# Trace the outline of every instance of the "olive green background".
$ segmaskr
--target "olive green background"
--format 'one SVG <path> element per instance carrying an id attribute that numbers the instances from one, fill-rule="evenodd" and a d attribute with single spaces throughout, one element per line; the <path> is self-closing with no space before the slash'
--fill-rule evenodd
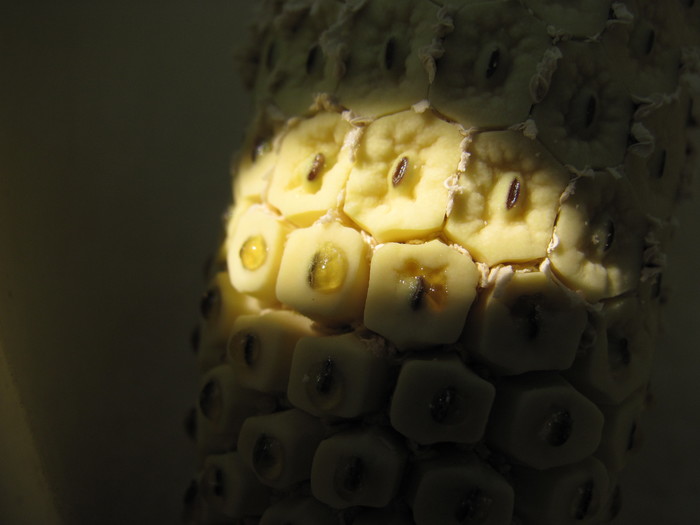
<path id="1" fill-rule="evenodd" d="M 240 0 L 176 0 L 132 2 L 8 2 L 0 19 L 0 352 L 2 371 L 0 389 L 0 523 L 59 523 L 73 524 L 167 524 L 179 522 L 180 498 L 193 472 L 193 451 L 182 430 L 182 419 L 195 394 L 194 359 L 187 345 L 202 288 L 201 265 L 218 238 L 220 219 L 229 198 L 228 160 L 240 141 L 248 111 L 234 65 L 233 50 L 242 40 L 251 2 Z M 645 428 L 644 449 L 626 473 L 626 509 L 620 525 L 688 524 L 700 516 L 700 420 L 699 284 L 697 274 L 699 217 L 698 206 L 686 204 L 669 266 L 673 273 L 666 334 L 660 346 L 654 380 L 656 407 Z"/>

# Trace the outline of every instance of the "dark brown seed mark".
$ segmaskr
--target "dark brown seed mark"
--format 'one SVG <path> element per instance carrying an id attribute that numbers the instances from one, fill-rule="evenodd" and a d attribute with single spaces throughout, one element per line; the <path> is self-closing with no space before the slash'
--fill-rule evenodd
<path id="1" fill-rule="evenodd" d="M 312 73 L 316 72 L 319 61 L 320 48 L 317 44 L 310 48 L 306 59 L 305 68 L 307 75 L 311 75 Z"/>
<path id="2" fill-rule="evenodd" d="M 611 502 L 609 508 L 608 519 L 611 520 L 619 515 L 622 507 L 622 493 L 621 486 L 617 485 L 614 490 L 611 498 Z"/>
<path id="3" fill-rule="evenodd" d="M 430 414 L 433 420 L 438 423 L 442 423 L 447 417 L 454 407 L 454 403 L 456 399 L 456 390 L 453 386 L 448 386 L 435 394 L 429 406 L 430 410 Z"/>
<path id="4" fill-rule="evenodd" d="M 607 252 L 611 247 L 615 239 L 615 228 L 614 224 L 612 220 L 608 220 L 607 225 L 606 231 L 606 235 L 604 247 L 604 251 Z"/>
<path id="5" fill-rule="evenodd" d="M 494 75 L 498 68 L 500 64 L 500 51 L 497 47 L 490 55 L 487 67 L 486 74 L 486 78 L 489 79 Z"/>
<path id="6" fill-rule="evenodd" d="M 611 369 L 616 370 L 623 366 L 628 366 L 631 361 L 631 353 L 629 347 L 629 342 L 627 338 L 621 338 L 608 336 L 608 356 Z"/>
<path id="7" fill-rule="evenodd" d="M 307 176 L 307 181 L 314 181 L 322 171 L 325 164 L 325 157 L 322 153 L 318 153 L 314 158 L 309 172 Z"/>
<path id="8" fill-rule="evenodd" d="M 265 60 L 265 65 L 268 70 L 272 70 L 276 64 L 277 60 L 277 46 L 276 42 L 271 42 L 267 49 Z"/>
<path id="9" fill-rule="evenodd" d="M 223 497 L 224 493 L 224 476 L 223 472 L 221 468 L 215 466 L 211 466 L 205 474 L 205 477 L 208 491 L 218 497 Z"/>
<path id="10" fill-rule="evenodd" d="M 361 458 L 356 456 L 352 456 L 341 466 L 336 475 L 336 482 L 343 492 L 347 492 L 352 493 L 357 491 L 361 486 L 364 478 L 365 470 L 365 465 Z"/>
<path id="11" fill-rule="evenodd" d="M 214 421 L 218 419 L 221 414 L 221 390 L 218 381 L 212 379 L 206 383 L 200 392 L 199 401 L 199 407 L 202 414 L 210 420 Z"/>
<path id="12" fill-rule="evenodd" d="M 209 319 L 212 315 L 214 311 L 216 305 L 219 299 L 219 290 L 216 288 L 209 288 L 203 295 L 200 302 L 200 313 L 204 319 Z"/>
<path id="13" fill-rule="evenodd" d="M 511 308 L 511 312 L 520 322 L 525 331 L 525 335 L 531 340 L 535 339 L 539 335 L 542 319 L 542 304 L 544 297 L 540 294 L 520 296 L 514 303 Z"/>
<path id="14" fill-rule="evenodd" d="M 510 186 L 506 202 L 506 208 L 509 210 L 513 208 L 517 202 L 520 196 L 521 188 L 521 183 L 518 178 L 514 178 Z"/>
<path id="15" fill-rule="evenodd" d="M 652 170 L 652 174 L 655 178 L 659 179 L 663 177 L 665 170 L 667 159 L 667 150 L 664 149 L 660 152 L 656 163 Z"/>
<path id="16" fill-rule="evenodd" d="M 386 70 L 390 70 L 394 67 L 396 60 L 396 40 L 392 37 L 387 41 L 385 45 L 384 56 L 384 65 Z"/>
<path id="17" fill-rule="evenodd" d="M 490 509 L 493 503 L 493 499 L 489 497 L 478 488 L 473 488 L 467 492 L 464 498 L 459 504 L 454 514 L 454 518 L 460 523 L 467 525 L 475 525 L 485 523 L 490 514 Z"/>
<path id="18" fill-rule="evenodd" d="M 422 308 L 424 304 L 424 300 L 425 296 L 428 292 L 428 287 L 425 278 L 422 276 L 416 276 L 414 282 L 414 284 L 410 298 L 410 306 L 411 310 L 416 311 Z"/>
<path id="19" fill-rule="evenodd" d="M 188 412 L 183 422 L 183 426 L 186 434 L 191 440 L 195 441 L 196 439 L 197 428 L 196 421 L 196 410 L 193 406 Z"/>
<path id="20" fill-rule="evenodd" d="M 589 513 L 592 501 L 593 501 L 593 493 L 594 485 L 593 481 L 588 481 L 577 489 L 574 517 L 577 520 L 582 520 L 586 518 Z"/>
<path id="21" fill-rule="evenodd" d="M 244 360 L 248 366 L 253 364 L 254 355 L 254 351 L 257 343 L 257 338 L 252 334 L 249 333 L 245 335 L 245 339 L 243 343 L 243 350 Z"/>
<path id="22" fill-rule="evenodd" d="M 408 165 L 408 158 L 403 156 L 397 165 L 395 170 L 392 176 L 392 183 L 394 187 L 401 183 L 406 173 Z"/>
<path id="23" fill-rule="evenodd" d="M 199 326 L 195 326 L 190 335 L 190 346 L 192 350 L 195 354 L 198 353 L 199 348 L 201 340 L 201 331 Z"/>
<path id="24" fill-rule="evenodd" d="M 323 363 L 315 378 L 315 389 L 321 394 L 327 394 L 330 390 L 333 384 L 334 363 L 332 358 L 328 357 Z"/>
<path id="25" fill-rule="evenodd" d="M 655 43 L 656 35 L 654 30 L 650 29 L 646 39 L 644 50 L 645 54 L 648 55 L 652 53 Z"/>
<path id="26" fill-rule="evenodd" d="M 253 366 L 257 359 L 260 343 L 259 337 L 255 333 L 249 332 L 238 332 L 232 336 L 232 352 L 240 351 L 244 362 L 248 366 Z"/>
<path id="27" fill-rule="evenodd" d="M 595 96 L 591 95 L 588 99 L 586 106 L 585 115 L 585 128 L 589 128 L 595 120 L 597 108 L 597 101 Z"/>
<path id="28" fill-rule="evenodd" d="M 257 472 L 263 472 L 272 468 L 276 464 L 277 460 L 274 453 L 274 438 L 263 433 L 257 439 L 253 448 L 253 464 Z"/>
<path id="29" fill-rule="evenodd" d="M 662 282 L 663 274 L 658 273 L 655 277 L 651 290 L 651 298 L 655 300 L 659 299 L 661 297 L 662 287 Z"/>
<path id="30" fill-rule="evenodd" d="M 551 415 L 547 418 L 540 432 L 540 437 L 550 445 L 554 447 L 558 447 L 563 445 L 567 442 L 571 435 L 573 426 L 573 420 L 569 411 L 564 408 L 555 408 Z"/>

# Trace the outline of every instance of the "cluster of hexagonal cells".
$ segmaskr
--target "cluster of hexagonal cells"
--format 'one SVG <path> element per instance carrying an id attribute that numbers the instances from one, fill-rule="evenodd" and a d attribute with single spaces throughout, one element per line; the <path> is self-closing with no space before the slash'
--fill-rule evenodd
<path id="1" fill-rule="evenodd" d="M 246 519 L 266 525 L 288 523 L 546 525 L 597 523 L 613 516 L 619 504 L 615 480 L 634 447 L 639 416 L 644 407 L 659 301 L 659 278 L 665 232 L 689 160 L 691 97 L 679 80 L 681 18 L 698 19 L 698 7 L 680 2 L 663 12 L 651 2 L 590 1 L 584 14 L 557 0 L 463 2 L 455 9 L 439 1 L 307 1 L 273 5 L 259 35 L 259 50 L 249 79 L 256 92 L 259 117 L 248 153 L 238 161 L 226 239 L 214 265 L 195 342 L 202 379 L 196 413 L 191 422 L 202 461 L 201 475 L 187 495 L 193 522 Z"/>

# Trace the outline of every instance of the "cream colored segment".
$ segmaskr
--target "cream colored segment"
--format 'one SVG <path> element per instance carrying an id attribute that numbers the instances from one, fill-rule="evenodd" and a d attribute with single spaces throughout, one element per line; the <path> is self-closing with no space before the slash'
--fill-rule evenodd
<path id="1" fill-rule="evenodd" d="M 569 175 L 539 144 L 517 132 L 509 131 L 481 133 L 474 140 L 467 170 L 459 179 L 459 191 L 455 193 L 452 211 L 445 225 L 445 234 L 452 240 L 464 246 L 476 261 L 483 262 L 491 266 L 497 264 L 529 261 L 544 258 L 550 241 L 560 198 L 569 180 Z"/>
<path id="2" fill-rule="evenodd" d="M 275 300 L 274 292 L 278 269 L 287 234 L 290 229 L 281 219 L 262 205 L 251 205 L 237 220 L 234 228 L 229 228 L 227 261 L 232 285 L 240 292 L 249 294 L 264 301 L 269 302 Z"/>
<path id="3" fill-rule="evenodd" d="M 351 166 L 349 147 L 343 147 L 346 135 L 353 129 L 338 113 L 321 113 L 292 127 L 282 139 L 278 157 L 274 168 L 268 196 L 269 203 L 278 209 L 288 220 L 301 227 L 309 226 L 329 209 L 334 208 L 337 204 L 338 195 L 345 185 Z"/>
<path id="4" fill-rule="evenodd" d="M 334 222 L 316 224 L 308 228 L 298 229 L 290 234 L 282 257 L 276 289 L 277 298 L 283 303 L 311 318 L 332 323 L 356 321 L 361 317 L 365 298 L 369 270 L 368 257 L 368 247 L 359 231 Z"/>
<path id="5" fill-rule="evenodd" d="M 508 375 L 540 370 L 562 370 L 570 367 L 575 358 L 587 317 L 583 301 L 578 298 L 577 302 L 543 272 L 515 272 L 510 280 L 500 287 L 494 286 L 482 294 L 469 317 L 465 331 L 465 341 L 469 354 L 486 363 L 501 374 Z"/>
<path id="6" fill-rule="evenodd" d="M 585 43 L 569 41 L 561 44 L 562 57 L 552 77 L 551 86 L 545 98 L 533 107 L 532 116 L 537 126 L 538 138 L 559 161 L 580 170 L 587 168 L 606 168 L 621 164 L 627 147 L 628 134 L 633 108 L 632 99 L 624 82 L 623 73 L 611 60 L 602 44 L 594 42 Z"/>
<path id="7" fill-rule="evenodd" d="M 427 1 L 415 2 L 349 1 L 341 21 L 325 35 L 326 45 L 331 50 L 331 62 L 335 70 L 342 73 L 336 94 L 340 103 L 359 115 L 377 117 L 403 110 L 426 97 L 428 90 L 428 74 L 424 67 L 423 60 L 434 37 L 434 27 L 438 21 L 438 7 Z"/>
<path id="8" fill-rule="evenodd" d="M 38 448 L 27 417 L 26 407 L 22 404 L 17 386 L 11 374 L 4 350 L 0 342 L 0 420 L 2 424 L 0 435 L 0 463 L 2 467 L 2 474 L 0 478 L 0 518 L 3 522 L 18 525 L 46 524 L 57 525 L 62 523 L 50 485 L 43 468 Z"/>
<path id="9" fill-rule="evenodd" d="M 551 40 L 543 23 L 535 18 L 516 2 L 491 1 L 482 3 L 465 2 L 453 16 L 454 30 L 448 33 L 441 42 L 444 52 L 438 59 L 435 80 L 431 86 L 428 98 L 440 112 L 457 121 L 465 127 L 505 127 L 526 119 L 533 102 L 529 87 L 547 50 L 551 48 Z"/>
<path id="10" fill-rule="evenodd" d="M 286 392 L 290 366 L 295 344 L 299 338 L 312 335 L 311 320 L 294 312 L 282 310 L 270 310 L 258 315 L 243 315 L 238 317 L 232 327 L 227 346 L 227 359 L 231 363 L 235 379 L 242 387 L 267 392 Z"/>
<path id="11" fill-rule="evenodd" d="M 645 327 L 642 307 L 637 297 L 631 296 L 626 298 L 609 301 L 600 313 L 591 314 L 589 323 L 581 343 L 580 352 L 572 367 L 563 374 L 577 389 L 598 404 L 619 404 L 636 390 L 646 385 L 649 381 L 654 347 L 653 340 Z"/>
<path id="12" fill-rule="evenodd" d="M 448 190 L 444 182 L 456 173 L 460 162 L 462 137 L 457 127 L 439 119 L 430 111 L 419 113 L 407 111 L 379 119 L 369 125 L 360 142 L 356 157 L 356 163 L 350 174 L 346 188 L 345 212 L 350 218 L 372 234 L 379 242 L 402 241 L 426 236 L 441 229 L 448 204 Z"/>
<path id="13" fill-rule="evenodd" d="M 627 179 L 618 179 L 608 172 L 597 172 L 593 177 L 582 177 L 576 181 L 573 192 L 562 205 L 554 231 L 557 241 L 553 246 L 549 255 L 554 272 L 569 287 L 580 292 L 590 302 L 596 302 L 602 299 L 616 296 L 635 289 L 639 284 L 643 260 L 644 240 L 648 227 L 641 210 L 634 198 L 632 189 Z"/>
<path id="14" fill-rule="evenodd" d="M 479 272 L 469 256 L 437 240 L 421 244 L 408 244 L 390 243 L 381 245 L 376 249 L 371 262 L 368 292 L 363 321 L 367 327 L 385 337 L 401 348 L 452 343 L 457 340 L 462 330 L 468 312 L 476 296 Z"/>

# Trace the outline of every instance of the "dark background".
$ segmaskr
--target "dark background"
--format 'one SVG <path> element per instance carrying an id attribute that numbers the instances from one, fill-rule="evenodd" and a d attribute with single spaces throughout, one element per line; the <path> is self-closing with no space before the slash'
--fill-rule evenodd
<path id="1" fill-rule="evenodd" d="M 229 159 L 240 141 L 249 99 L 242 93 L 232 55 L 242 40 L 251 2 L 240 0 L 187 0 L 124 2 L 18 2 L 7 2 L 0 17 L 0 346 L 9 369 L 0 374 L 0 392 L 14 391 L 21 401 L 47 483 L 32 485 L 31 479 L 42 476 L 17 460 L 11 424 L 0 430 L 0 523 L 36 523 L 35 517 L 55 506 L 64 524 L 158 524 L 179 522 L 180 499 L 193 471 L 193 451 L 182 430 L 182 419 L 195 393 L 194 361 L 187 343 L 197 312 L 202 263 L 218 238 L 220 218 L 230 198 Z M 672 300 L 667 313 L 667 330 L 658 353 L 654 384 L 657 406 L 644 428 L 645 448 L 626 473 L 626 511 L 619 524 L 689 524 L 700 516 L 699 452 L 700 373 L 700 286 L 698 276 L 700 214 L 696 205 L 685 204 L 671 262 Z M 9 414 L 17 403 L 6 396 L 0 400 L 0 415 Z M 27 493 L 45 487 L 47 497 Z"/>

